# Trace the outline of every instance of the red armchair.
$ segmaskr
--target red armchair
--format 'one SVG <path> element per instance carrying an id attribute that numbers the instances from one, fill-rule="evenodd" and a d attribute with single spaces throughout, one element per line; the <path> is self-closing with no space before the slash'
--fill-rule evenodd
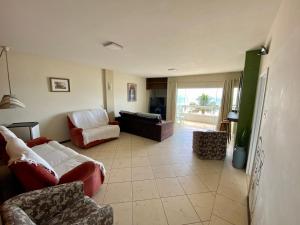
<path id="1" fill-rule="evenodd" d="M 67 119 L 70 136 L 70 138 L 73 144 L 81 148 L 86 149 L 102 143 L 104 143 L 115 139 L 119 137 L 120 129 L 118 125 L 120 124 L 116 121 L 109 121 L 106 111 L 102 109 L 94 109 L 90 110 L 85 110 L 72 112 L 68 114 Z M 85 143 L 84 136 L 88 136 L 89 131 L 93 133 L 91 140 Z M 88 125 L 87 125 L 80 120 L 84 120 L 88 121 Z M 100 124 L 97 128 L 97 124 L 92 124 L 92 122 Z M 74 124 L 74 119 L 77 123 L 77 125 Z M 106 133 L 109 133 L 109 135 L 102 135 Z M 85 127 L 82 126 L 85 125 Z"/>
<path id="2" fill-rule="evenodd" d="M 68 124 L 70 135 L 71 142 L 76 146 L 81 147 L 79 148 L 87 149 L 100 144 L 116 139 L 117 137 L 105 139 L 97 140 L 89 143 L 85 145 L 84 143 L 82 131 L 83 133 L 83 130 L 84 129 L 75 127 L 69 118 L 68 116 Z M 109 122 L 109 125 L 118 125 L 120 124 L 116 121 L 111 121 L 113 122 Z"/>

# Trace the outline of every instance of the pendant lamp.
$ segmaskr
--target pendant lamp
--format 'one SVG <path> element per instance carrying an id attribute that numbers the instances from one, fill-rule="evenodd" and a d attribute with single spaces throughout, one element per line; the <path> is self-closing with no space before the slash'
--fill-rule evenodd
<path id="1" fill-rule="evenodd" d="M 9 94 L 4 95 L 1 100 L 0 105 L 0 109 L 20 108 L 25 108 L 25 105 L 13 95 L 11 89 L 10 78 L 9 69 L 7 52 L 9 51 L 9 47 L 5 46 L 1 46 L 1 50 L 0 57 L 0 59 L 3 53 L 5 54 L 6 66 L 8 80 L 9 88 Z"/>

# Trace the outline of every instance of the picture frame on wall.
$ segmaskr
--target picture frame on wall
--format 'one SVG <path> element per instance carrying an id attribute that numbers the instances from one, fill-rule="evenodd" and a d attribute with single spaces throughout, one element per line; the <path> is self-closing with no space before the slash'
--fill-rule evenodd
<path id="1" fill-rule="evenodd" d="M 50 91 L 53 92 L 70 92 L 70 80 L 66 78 L 61 78 L 51 77 L 49 78 L 50 84 Z"/>
<path id="2" fill-rule="evenodd" d="M 137 84 L 131 83 L 127 83 L 127 98 L 128 102 L 136 102 L 137 100 Z"/>

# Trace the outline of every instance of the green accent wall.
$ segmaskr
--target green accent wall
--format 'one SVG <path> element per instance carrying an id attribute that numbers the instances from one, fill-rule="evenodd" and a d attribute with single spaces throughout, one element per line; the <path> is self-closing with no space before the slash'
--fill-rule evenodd
<path id="1" fill-rule="evenodd" d="M 237 145 L 245 129 L 247 134 L 245 140 L 247 152 L 250 140 L 250 135 L 254 110 L 256 93 L 257 86 L 259 74 L 261 56 L 259 54 L 259 50 L 246 51 L 245 64 L 243 78 L 243 84 L 241 94 L 239 110 L 239 120 L 237 126 L 236 140 L 235 145 Z"/>

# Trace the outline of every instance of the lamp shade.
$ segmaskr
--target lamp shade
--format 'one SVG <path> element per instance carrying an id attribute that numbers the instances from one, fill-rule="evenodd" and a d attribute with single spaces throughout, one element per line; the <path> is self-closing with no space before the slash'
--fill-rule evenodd
<path id="1" fill-rule="evenodd" d="M 1 100 L 0 105 L 0 109 L 4 109 L 17 108 L 25 108 L 25 105 L 19 100 L 14 96 L 12 95 L 4 95 Z"/>

